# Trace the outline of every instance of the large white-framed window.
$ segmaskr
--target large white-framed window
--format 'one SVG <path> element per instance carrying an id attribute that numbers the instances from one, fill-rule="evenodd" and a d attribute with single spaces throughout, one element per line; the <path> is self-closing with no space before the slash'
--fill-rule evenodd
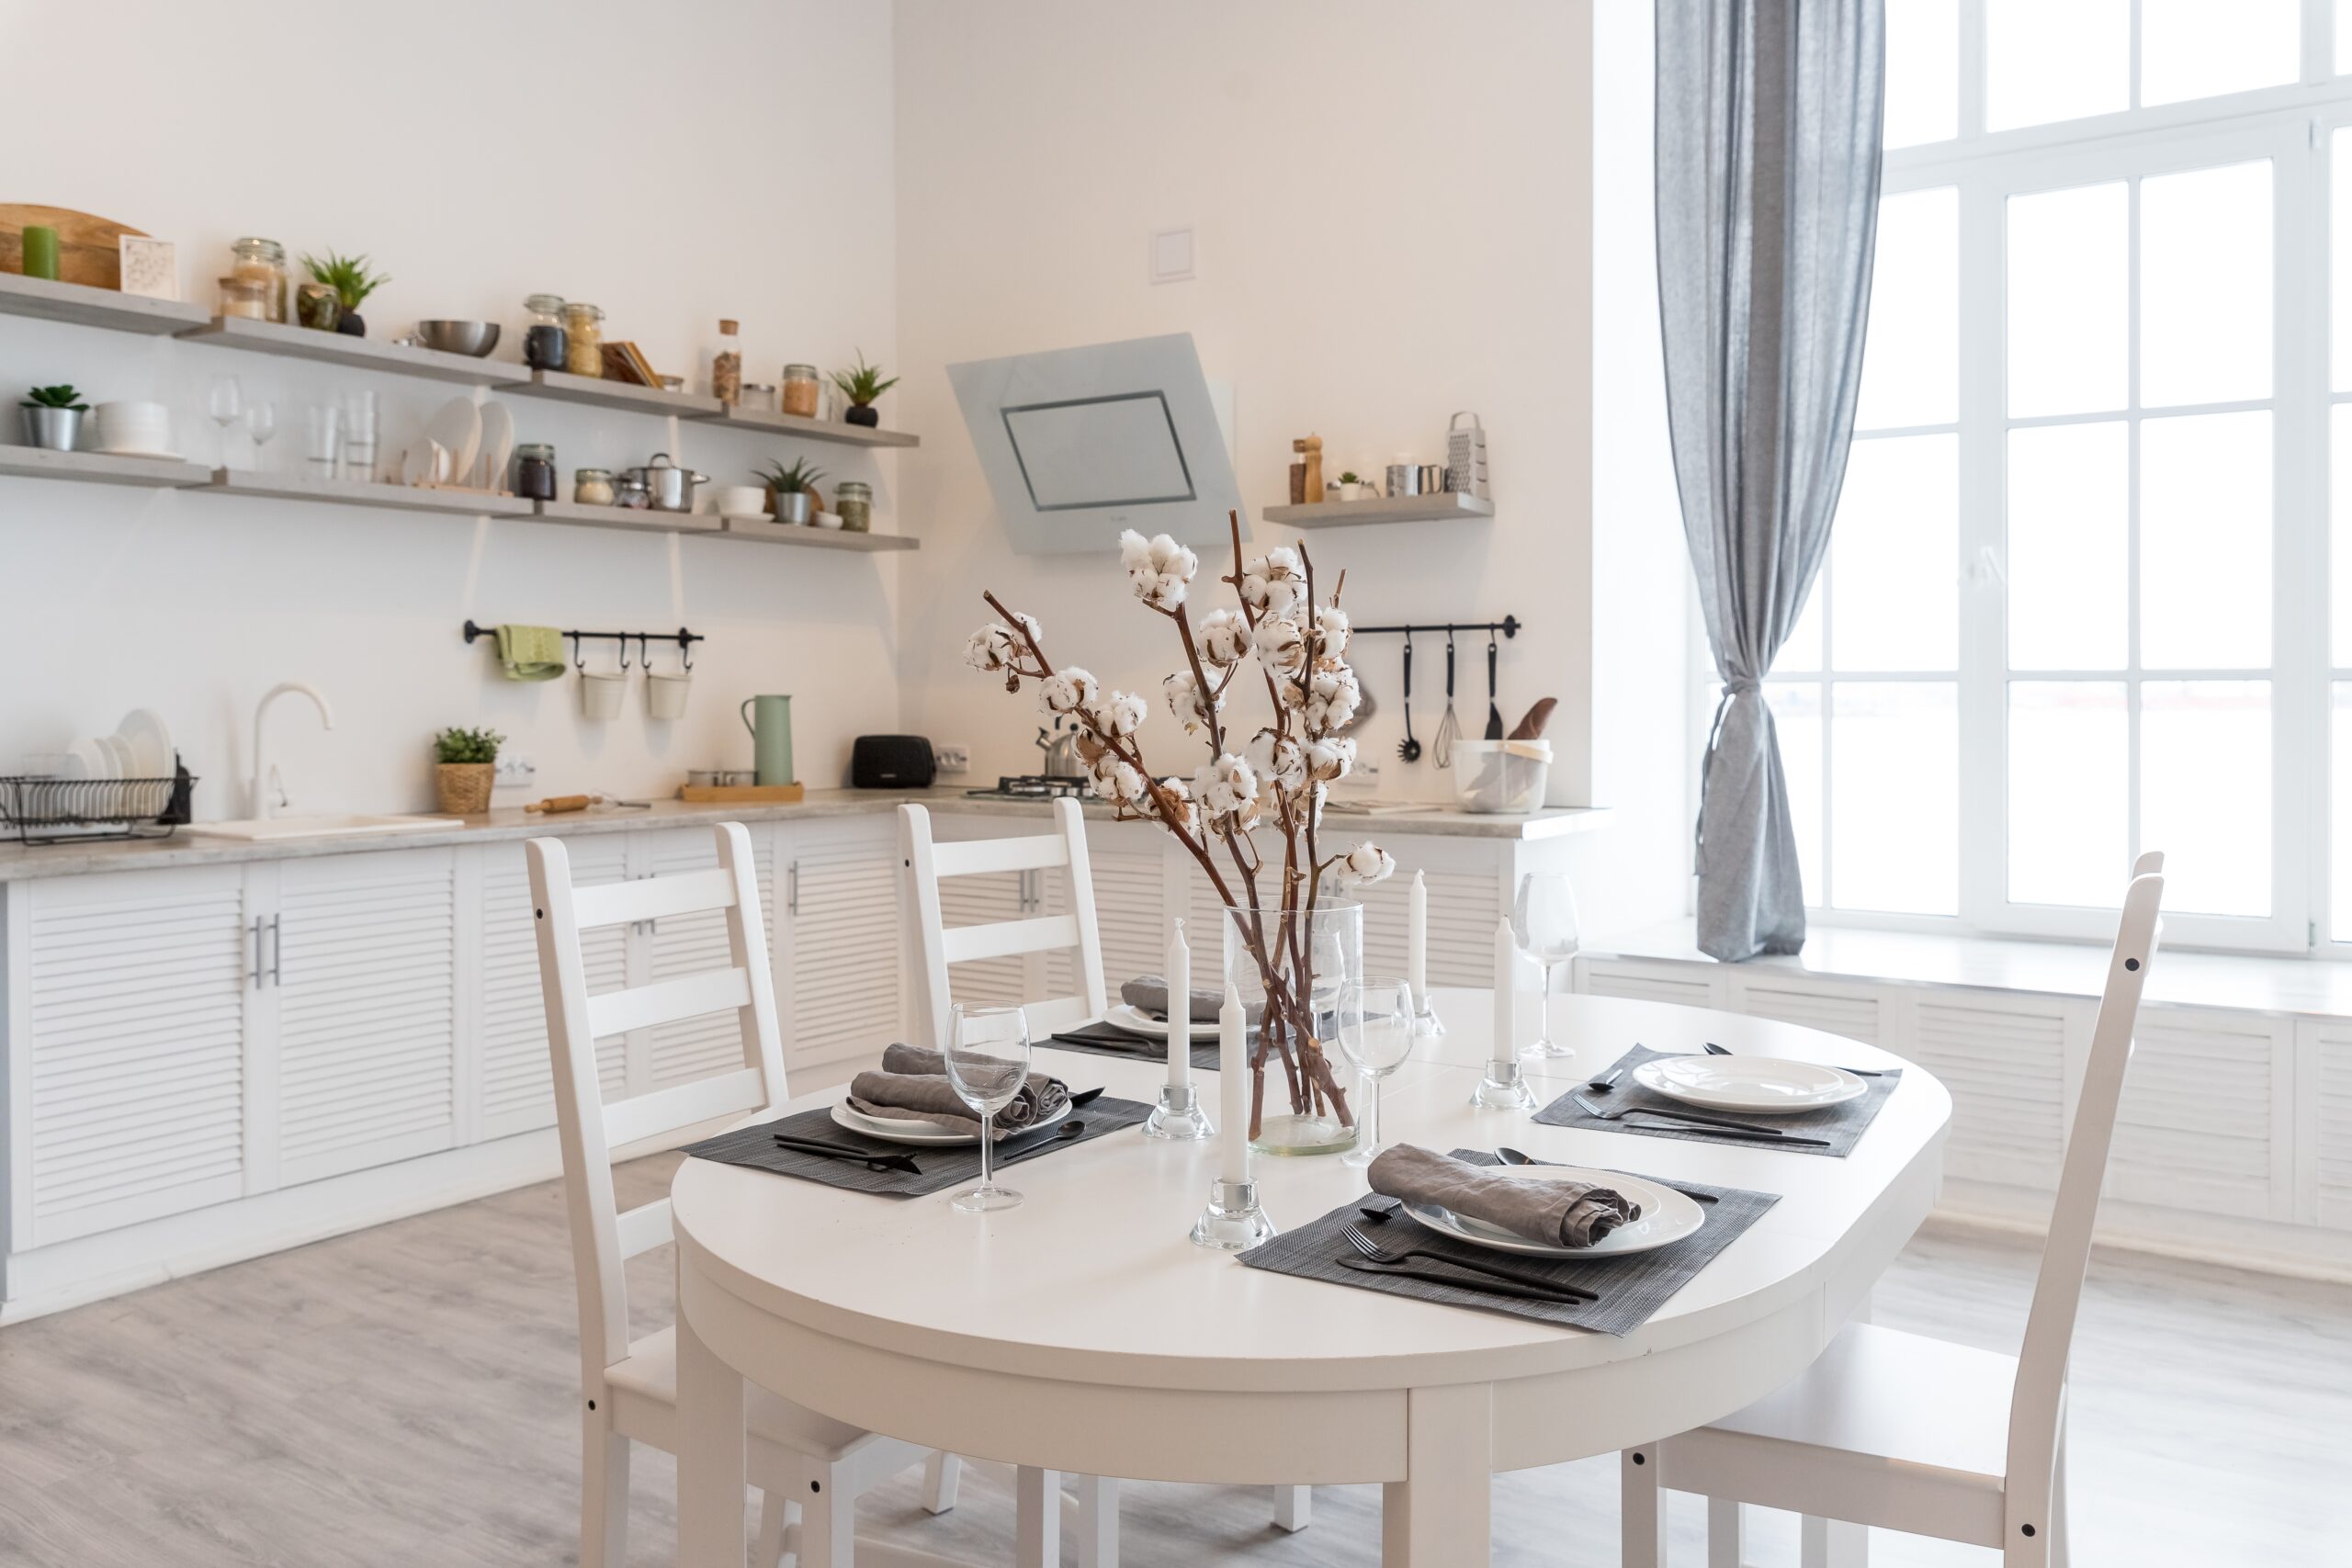
<path id="1" fill-rule="evenodd" d="M 2168 852 L 2167 936 L 2174 943 L 2352 956 L 2352 73 L 2351 0 L 1889 0 L 1887 156 L 1869 344 L 1846 486 L 1822 579 L 1766 684 L 1783 748 L 1809 902 L 1824 920 L 2088 938 L 2106 934 L 2132 854 Z"/>

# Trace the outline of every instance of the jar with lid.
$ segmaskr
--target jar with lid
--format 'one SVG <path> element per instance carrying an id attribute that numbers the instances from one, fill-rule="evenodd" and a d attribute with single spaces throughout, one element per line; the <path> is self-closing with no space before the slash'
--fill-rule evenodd
<path id="1" fill-rule="evenodd" d="M 818 417 L 820 382 L 816 367 L 806 364 L 788 364 L 785 367 L 782 391 L 783 411 L 786 414 L 809 418 Z"/>
<path id="2" fill-rule="evenodd" d="M 567 367 L 567 333 L 563 324 L 564 300 L 551 294 L 535 293 L 526 298 L 526 322 L 524 348 L 525 363 L 531 368 L 560 371 Z"/>
<path id="3" fill-rule="evenodd" d="M 779 411 L 777 385 L 771 383 L 746 382 L 742 384 L 739 407 L 745 412 L 775 413 Z"/>
<path id="4" fill-rule="evenodd" d="M 266 320 L 283 323 L 288 318 L 288 272 L 284 247 L 277 241 L 257 237 L 241 237 L 232 243 L 232 276 L 252 280 L 262 286 Z"/>
<path id="5" fill-rule="evenodd" d="M 845 480 L 837 483 L 834 498 L 834 510 L 841 517 L 843 530 L 849 532 L 870 532 L 872 500 L 871 486 L 865 482 Z"/>
<path id="6" fill-rule="evenodd" d="M 646 510 L 650 508 L 650 494 L 643 479 L 632 472 L 624 474 L 616 479 L 613 504 L 619 509 Z"/>
<path id="7" fill-rule="evenodd" d="M 232 276 L 220 278 L 217 313 L 222 317 L 258 320 L 267 320 L 267 302 L 265 284 L 258 278 Z"/>
<path id="8" fill-rule="evenodd" d="M 581 504 L 610 506 L 616 501 L 613 471 L 599 468 L 582 468 L 575 471 L 574 502 Z"/>
<path id="9" fill-rule="evenodd" d="M 713 355 L 711 377 L 711 394 L 723 403 L 733 404 L 741 400 L 741 362 L 738 322 L 731 319 L 721 319 L 718 323 L 718 336 Z"/>
<path id="10" fill-rule="evenodd" d="M 590 378 L 601 378 L 603 373 L 602 346 L 602 325 L 605 313 L 595 304 L 570 300 L 562 306 L 563 324 L 568 337 L 565 367 L 570 373 Z"/>
<path id="11" fill-rule="evenodd" d="M 555 447 L 550 444 L 526 443 L 515 447 L 514 494 L 521 498 L 546 501 L 556 500 L 556 479 Z"/>

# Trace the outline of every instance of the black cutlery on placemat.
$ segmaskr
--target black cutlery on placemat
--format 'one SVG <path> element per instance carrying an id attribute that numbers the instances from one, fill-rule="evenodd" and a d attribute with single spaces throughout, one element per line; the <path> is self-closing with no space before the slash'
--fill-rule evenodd
<path id="1" fill-rule="evenodd" d="M 1102 1096 L 1105 1091 L 1105 1086 L 1098 1086 L 1091 1089 L 1074 1092 L 1069 1101 L 1069 1105 L 1074 1110 L 1084 1106 Z"/>
<path id="2" fill-rule="evenodd" d="M 1860 1077 L 1874 1077 L 1886 1076 L 1886 1069 L 1867 1069 L 1847 1066 L 1840 1066 L 1834 1069 Z M 1703 1046 L 1707 1055 L 1729 1057 L 1736 1054 L 1715 1043 L 1706 1042 Z"/>
<path id="3" fill-rule="evenodd" d="M 1348 1270 L 1380 1277 L 1399 1278 L 1476 1293 L 1568 1306 L 1592 1305 L 1587 1298 L 1554 1289 L 1534 1289 L 1476 1277 L 1447 1276 L 1408 1268 L 1353 1261 L 1342 1258 L 1336 1266 Z"/>
<path id="4" fill-rule="evenodd" d="M 1622 1066 L 1613 1068 L 1604 1075 L 1597 1077 L 1588 1081 L 1586 1088 L 1594 1092 L 1608 1092 L 1625 1071 Z"/>
<path id="5" fill-rule="evenodd" d="M 1573 1095 L 1576 1104 L 1589 1115 L 1601 1121 L 1614 1121 L 1634 1116 L 1688 1123 L 1692 1126 L 1768 1139 L 1798 1142 L 1821 1142 L 1795 1136 L 1785 1130 L 1719 1116 L 1632 1104 L 1610 1109 L 1595 1104 L 1580 1092 Z"/>
<path id="6" fill-rule="evenodd" d="M 1469 1270 L 1512 1283 L 1597 1303 L 1600 1294 L 1588 1289 L 1498 1265 L 1492 1265 L 1421 1248 L 1385 1249 L 1358 1227 L 1348 1226 L 1341 1232 L 1357 1252 L 1374 1263 L 1393 1266 L 1418 1260 Z"/>
<path id="7" fill-rule="evenodd" d="M 1087 1124 L 1082 1118 L 1069 1116 L 1047 1127 L 1001 1141 L 994 1145 L 991 1157 L 994 1164 L 1001 1166 L 1081 1134 Z"/>
<path id="8" fill-rule="evenodd" d="M 1497 1146 L 1494 1153 L 1502 1163 L 1509 1166 L 1537 1166 L 1556 1165 L 1562 1162 L 1540 1160 L 1519 1150 L 1506 1146 Z M 1664 1187 L 1703 1203 L 1718 1202 L 1717 1195 L 1657 1180 L 1654 1178 L 1643 1177 L 1641 1179 Z"/>
<path id="9" fill-rule="evenodd" d="M 920 1167 L 911 1156 L 903 1154 L 876 1153 L 815 1140 L 777 1134 L 772 1135 L 777 1145 L 797 1152 L 865 1164 L 870 1170 L 895 1169 L 916 1175 L 922 1174 Z"/>

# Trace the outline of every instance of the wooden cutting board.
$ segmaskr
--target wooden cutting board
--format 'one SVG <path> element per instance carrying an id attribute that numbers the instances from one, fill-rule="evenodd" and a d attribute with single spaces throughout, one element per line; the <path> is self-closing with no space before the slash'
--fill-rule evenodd
<path id="1" fill-rule="evenodd" d="M 763 786 L 757 785 L 713 786 L 680 785 L 679 799 L 692 803 L 728 804 L 792 804 L 803 801 L 805 786 L 797 782 L 790 784 Z"/>
<path id="2" fill-rule="evenodd" d="M 145 231 L 88 213 L 60 208 L 26 204 L 0 203 L 0 272 L 23 273 L 22 231 L 29 225 L 57 228 L 60 238 L 60 281 L 115 290 L 121 288 L 119 239 L 125 235 L 147 237 Z"/>

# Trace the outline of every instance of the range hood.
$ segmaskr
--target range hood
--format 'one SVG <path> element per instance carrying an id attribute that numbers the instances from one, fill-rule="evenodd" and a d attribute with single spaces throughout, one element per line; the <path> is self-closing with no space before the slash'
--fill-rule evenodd
<path id="1" fill-rule="evenodd" d="M 1188 546 L 1215 545 L 1228 538 L 1227 513 L 1242 508 L 1231 458 L 1231 402 L 1204 378 L 1192 335 L 1180 333 L 953 365 L 947 370 L 1007 535 L 1023 554 L 1053 554 L 1114 550 L 1122 529 L 1168 534 Z"/>

